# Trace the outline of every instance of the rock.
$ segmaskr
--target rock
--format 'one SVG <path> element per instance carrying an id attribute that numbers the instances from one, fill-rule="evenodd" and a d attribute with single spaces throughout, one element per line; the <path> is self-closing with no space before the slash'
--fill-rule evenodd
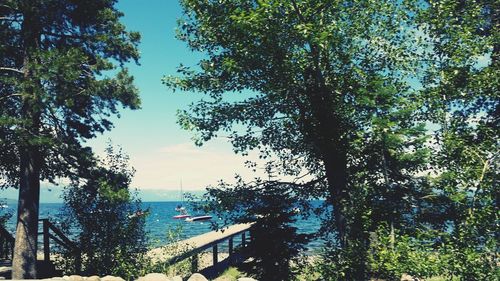
<path id="1" fill-rule="evenodd" d="M 234 281 L 234 278 L 233 277 L 225 276 L 221 276 L 211 281 Z"/>
<path id="2" fill-rule="evenodd" d="M 403 281 L 417 281 L 420 279 L 416 278 L 412 277 L 413 276 L 406 274 L 404 274 L 402 275 L 400 280 Z"/>
<path id="3" fill-rule="evenodd" d="M 101 279 L 97 276 L 92 276 L 85 278 L 85 281 L 100 281 Z"/>
<path id="4" fill-rule="evenodd" d="M 126 281 L 122 278 L 108 275 L 99 279 L 102 281 Z"/>
<path id="5" fill-rule="evenodd" d="M 208 281 L 208 279 L 203 276 L 204 275 L 198 273 L 194 273 L 187 281 Z"/>
<path id="6" fill-rule="evenodd" d="M 180 276 L 175 276 L 171 278 L 171 281 L 183 281 L 182 277 Z"/>
<path id="7" fill-rule="evenodd" d="M 242 278 L 238 278 L 237 281 L 259 281 L 255 279 L 254 278 L 246 277 L 245 277 L 240 277 Z"/>
<path id="8" fill-rule="evenodd" d="M 69 278 L 65 280 L 72 281 L 84 281 L 84 278 L 82 276 L 76 275 L 72 275 L 68 277 Z"/>
<path id="9" fill-rule="evenodd" d="M 136 281 L 170 281 L 172 280 L 165 275 L 160 273 L 150 273 L 146 275 L 137 279 Z"/>

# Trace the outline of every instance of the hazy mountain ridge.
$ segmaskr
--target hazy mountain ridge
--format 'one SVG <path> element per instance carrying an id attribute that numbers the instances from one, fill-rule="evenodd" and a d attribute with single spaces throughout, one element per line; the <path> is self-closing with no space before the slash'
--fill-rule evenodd
<path id="1" fill-rule="evenodd" d="M 137 189 L 138 197 L 144 202 L 178 201 L 181 201 L 181 194 L 180 190 L 164 189 Z M 61 197 L 63 192 L 64 186 L 58 186 L 46 184 L 42 184 L 40 191 L 40 203 L 62 203 L 63 201 Z M 0 189 L 0 201 L 4 201 L 6 205 L 17 204 L 18 189 L 14 188 Z M 196 196 L 200 196 L 206 191 L 202 189 L 197 190 L 185 190 L 182 192 L 192 194 Z M 132 188 L 131 191 L 133 192 L 136 190 Z"/>

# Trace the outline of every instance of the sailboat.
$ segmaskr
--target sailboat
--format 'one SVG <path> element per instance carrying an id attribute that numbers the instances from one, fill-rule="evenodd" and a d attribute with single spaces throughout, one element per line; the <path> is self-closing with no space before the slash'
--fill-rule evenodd
<path id="1" fill-rule="evenodd" d="M 173 216 L 173 219 L 185 219 L 191 217 L 189 214 L 187 214 L 186 208 L 182 205 L 184 201 L 184 198 L 182 186 L 182 180 L 181 178 L 180 187 L 180 194 L 181 204 L 177 205 L 175 209 L 176 212 L 180 212 L 178 213 L 180 214 Z"/>

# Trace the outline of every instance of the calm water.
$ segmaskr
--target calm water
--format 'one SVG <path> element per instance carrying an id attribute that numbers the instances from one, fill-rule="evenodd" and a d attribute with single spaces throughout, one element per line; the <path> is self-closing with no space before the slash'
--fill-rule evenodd
<path id="1" fill-rule="evenodd" d="M 175 212 L 175 207 L 181 202 L 143 202 L 143 209 L 149 208 L 150 212 L 146 219 L 146 230 L 153 245 L 160 245 L 168 243 L 167 232 L 170 230 L 181 229 L 181 238 L 184 239 L 205 233 L 211 231 L 211 224 L 209 221 L 201 222 L 186 222 L 183 220 L 176 220 L 171 218 L 179 213 Z M 58 223 L 61 211 L 62 203 L 41 203 L 40 208 L 40 218 L 48 218 L 52 221 Z M 319 229 L 320 221 L 317 217 L 310 216 L 307 220 L 301 220 L 297 221 L 296 226 L 301 233 L 314 233 Z M 1 211 L 6 211 L 14 214 L 5 226 L 12 234 L 15 230 L 15 214 L 17 206 L 11 205 Z M 307 245 L 310 251 L 315 251 L 322 246 L 322 241 L 313 241 Z M 234 243 L 240 243 L 237 239 Z M 315 203 L 319 205 L 320 201 Z"/>

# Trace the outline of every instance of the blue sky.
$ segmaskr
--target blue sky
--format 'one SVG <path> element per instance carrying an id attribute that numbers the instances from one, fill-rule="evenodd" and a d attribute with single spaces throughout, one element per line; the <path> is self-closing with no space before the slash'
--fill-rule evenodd
<path id="1" fill-rule="evenodd" d="M 108 139 L 112 140 L 113 144 L 122 146 L 131 158 L 131 163 L 137 171 L 132 186 L 142 189 L 178 190 L 182 179 L 184 189 L 201 189 L 210 184 L 215 184 L 220 179 L 231 180 L 236 172 L 252 178 L 252 172 L 244 167 L 244 158 L 233 153 L 231 147 L 224 138 L 215 139 L 202 147 L 195 147 L 191 140 L 192 134 L 181 129 L 176 123 L 176 110 L 187 108 L 190 103 L 200 99 L 203 94 L 184 92 L 173 92 L 161 83 L 161 78 L 165 75 L 173 75 L 179 63 L 194 67 L 203 54 L 191 52 L 185 43 L 175 39 L 176 20 L 183 14 L 177 0 L 121 0 L 116 7 L 126 14 L 122 19 L 128 30 L 140 31 L 142 38 L 139 48 L 141 54 L 140 65 L 129 64 L 130 73 L 135 76 L 136 85 L 139 89 L 142 102 L 142 109 L 136 111 L 122 110 L 120 119 L 113 119 L 115 125 L 114 129 L 88 142 L 94 149 L 96 153 L 102 153 Z"/>
<path id="2" fill-rule="evenodd" d="M 131 74 L 135 77 L 135 83 L 139 90 L 143 108 L 139 110 L 120 110 L 121 118 L 112 118 L 115 127 L 97 138 L 87 141 L 86 145 L 91 146 L 98 155 L 103 155 L 105 146 L 110 139 L 114 145 L 120 145 L 130 157 L 131 165 L 137 170 L 131 186 L 140 190 L 140 197 L 145 201 L 177 200 L 180 196 L 181 180 L 184 191 L 196 191 L 215 184 L 222 179 L 229 181 L 234 179 L 235 174 L 239 174 L 248 179 L 264 173 L 255 173 L 244 167 L 245 158 L 234 154 L 230 144 L 223 137 L 212 140 L 201 147 L 196 147 L 191 139 L 192 133 L 182 130 L 176 122 L 176 112 L 180 109 L 186 109 L 189 104 L 202 98 L 203 94 L 186 92 L 173 92 L 161 83 L 162 76 L 176 74 L 176 67 L 181 63 L 187 66 L 196 66 L 199 59 L 203 58 L 203 54 L 191 52 L 185 43 L 175 39 L 176 20 L 182 15 L 182 10 L 177 0 L 120 0 L 116 7 L 125 14 L 121 20 L 130 31 L 140 31 L 142 38 L 139 48 L 141 54 L 140 65 L 133 63 L 127 65 Z M 60 186 L 56 187 L 42 182 L 41 195 L 41 202 L 61 202 L 61 194 L 64 181 L 60 181 Z M 0 190 L 0 198 L 17 198 L 18 191 L 14 189 Z M 248 157 L 258 162 L 258 156 L 251 153 Z"/>

